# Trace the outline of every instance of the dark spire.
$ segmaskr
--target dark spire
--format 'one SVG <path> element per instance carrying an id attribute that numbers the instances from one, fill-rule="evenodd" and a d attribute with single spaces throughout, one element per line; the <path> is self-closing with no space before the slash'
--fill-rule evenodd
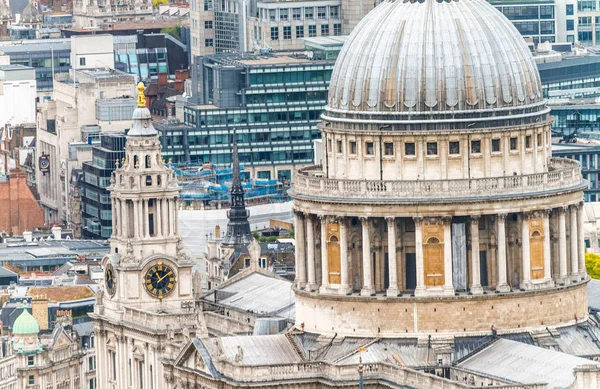
<path id="1" fill-rule="evenodd" d="M 252 241 L 252 236 L 248 219 L 249 213 L 245 208 L 244 191 L 241 182 L 239 160 L 236 136 L 234 131 L 233 137 L 232 170 L 231 203 L 231 208 L 228 212 L 228 218 L 227 233 L 222 243 L 223 246 L 229 247 L 246 246 Z"/>

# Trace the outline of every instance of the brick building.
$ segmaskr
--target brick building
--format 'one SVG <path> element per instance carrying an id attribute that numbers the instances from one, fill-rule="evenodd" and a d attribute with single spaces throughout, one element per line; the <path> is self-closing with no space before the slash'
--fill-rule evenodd
<path id="1" fill-rule="evenodd" d="M 31 231 L 44 225 L 43 211 L 38 204 L 33 194 L 27 185 L 25 175 L 20 173 L 12 173 L 7 180 L 5 175 L 0 181 L 0 207 L 3 211 L 0 214 L 0 231 L 8 232 L 14 235 L 20 235 L 24 231 Z"/>

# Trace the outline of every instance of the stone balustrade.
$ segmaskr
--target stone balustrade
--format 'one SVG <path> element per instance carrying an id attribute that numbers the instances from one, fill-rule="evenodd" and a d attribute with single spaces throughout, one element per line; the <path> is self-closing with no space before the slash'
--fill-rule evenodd
<path id="1" fill-rule="evenodd" d="M 185 326 L 192 327 L 197 323 L 197 312 L 191 311 L 178 310 L 180 311 L 177 316 L 167 315 L 140 310 L 133 308 L 125 307 L 122 320 L 127 322 L 134 323 L 141 326 L 153 328 L 161 328 L 166 330 L 168 328 L 177 329 Z"/>
<path id="2" fill-rule="evenodd" d="M 430 201 L 434 199 L 491 197 L 511 195 L 535 194 L 555 190 L 576 187 L 582 184 L 581 168 L 579 162 L 560 158 L 550 158 L 548 172 L 524 175 L 466 179 L 397 181 L 375 180 L 352 180 L 332 179 L 324 178 L 321 166 L 312 166 L 298 170 L 295 175 L 293 190 L 295 195 L 300 196 L 304 195 L 325 198 L 350 199 L 380 199 L 404 201 Z"/>

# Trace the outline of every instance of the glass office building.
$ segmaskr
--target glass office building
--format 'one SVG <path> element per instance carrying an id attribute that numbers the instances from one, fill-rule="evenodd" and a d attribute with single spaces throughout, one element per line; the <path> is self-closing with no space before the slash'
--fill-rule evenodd
<path id="1" fill-rule="evenodd" d="M 599 178 L 600 170 L 600 145 L 584 144 L 574 144 L 569 143 L 565 144 L 552 144 L 552 153 L 553 157 L 569 158 L 579 161 L 582 166 L 582 170 L 583 178 L 588 181 L 588 189 L 584 190 L 585 201 L 600 201 L 600 182 Z"/>
<path id="2" fill-rule="evenodd" d="M 111 175 L 115 168 L 115 161 L 120 160 L 125 157 L 124 149 L 126 140 L 124 134 L 102 134 L 100 144 L 92 148 L 92 161 L 82 163 L 83 177 L 81 199 L 82 220 L 83 228 L 83 237 L 90 239 L 108 239 L 112 233 L 112 206 L 109 192 L 106 188 L 110 185 L 110 181 Z"/>
<path id="3" fill-rule="evenodd" d="M 241 162 L 255 178 L 289 180 L 294 167 L 313 162 L 313 140 L 321 137 L 316 125 L 326 103 L 328 86 L 334 62 L 333 60 L 319 61 L 289 54 L 270 55 L 261 56 L 219 55 L 208 57 L 197 57 L 193 71 L 193 89 L 196 101 L 183 107 L 185 127 L 181 130 L 163 131 L 163 155 L 177 163 L 206 163 L 231 164 L 231 144 L 233 132 L 236 131 Z"/>

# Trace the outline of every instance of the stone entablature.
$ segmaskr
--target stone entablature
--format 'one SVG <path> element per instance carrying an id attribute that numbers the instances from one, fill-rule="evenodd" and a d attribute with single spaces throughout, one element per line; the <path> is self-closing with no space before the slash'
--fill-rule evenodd
<path id="1" fill-rule="evenodd" d="M 348 199 L 357 200 L 362 199 L 403 202 L 430 201 L 436 199 L 489 199 L 497 196 L 516 195 L 542 195 L 552 190 L 563 189 L 575 189 L 580 190 L 582 186 L 581 168 L 579 162 L 557 158 L 550 158 L 549 165 L 550 170 L 546 172 L 524 175 L 514 175 L 498 177 L 442 180 L 367 180 L 333 179 L 323 177 L 322 166 L 312 166 L 298 170 L 294 176 L 294 183 L 293 190 L 296 197 L 300 198 L 325 199 L 329 198 L 344 202 Z"/>

